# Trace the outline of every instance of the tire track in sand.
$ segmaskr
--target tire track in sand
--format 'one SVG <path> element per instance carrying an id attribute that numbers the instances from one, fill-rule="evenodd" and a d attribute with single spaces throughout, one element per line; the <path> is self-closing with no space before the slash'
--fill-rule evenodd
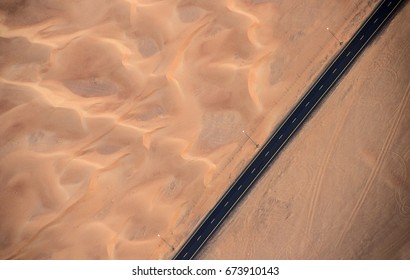
<path id="1" fill-rule="evenodd" d="M 350 101 L 342 117 L 341 121 L 339 121 L 332 135 L 327 148 L 326 153 L 322 159 L 319 171 L 313 183 L 313 194 L 310 203 L 308 213 L 307 225 L 306 234 L 310 234 L 312 229 L 313 219 L 314 218 L 317 206 L 317 203 L 322 185 L 324 176 L 330 160 L 332 154 L 333 154 L 336 147 L 338 137 L 340 134 L 350 112 L 353 104 L 356 98 L 356 94 L 353 98 L 350 98 Z"/>
<path id="2" fill-rule="evenodd" d="M 409 98 L 410 83 L 408 83 L 405 93 L 400 103 L 399 110 L 397 111 L 397 115 L 394 121 L 393 120 L 393 125 L 387 136 L 380 152 L 377 158 L 376 163 L 371 172 L 360 195 L 358 200 L 355 205 L 348 219 L 343 228 L 342 232 L 336 245 L 336 247 L 339 247 L 346 236 L 350 228 L 351 228 L 360 208 L 363 204 L 365 199 L 371 188 L 375 179 L 379 173 L 384 161 L 386 154 L 390 147 L 392 143 L 398 127 L 404 115 L 404 111 Z"/>

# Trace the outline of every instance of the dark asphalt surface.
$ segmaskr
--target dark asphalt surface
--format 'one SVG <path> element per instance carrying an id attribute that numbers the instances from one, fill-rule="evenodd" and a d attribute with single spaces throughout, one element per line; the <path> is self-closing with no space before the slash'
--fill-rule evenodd
<path id="1" fill-rule="evenodd" d="M 283 148 L 291 137 L 304 122 L 313 110 L 326 95 L 368 43 L 374 36 L 380 28 L 394 13 L 405 0 L 387 0 L 381 2 L 376 8 L 373 13 L 366 21 L 313 85 L 281 125 L 272 135 L 264 146 L 258 152 L 254 158 L 215 206 L 208 214 L 183 246 L 173 258 L 177 260 L 192 259 L 198 252 L 238 202 L 265 170 Z M 329 38 L 329 40 L 334 40 L 334 38 Z"/>

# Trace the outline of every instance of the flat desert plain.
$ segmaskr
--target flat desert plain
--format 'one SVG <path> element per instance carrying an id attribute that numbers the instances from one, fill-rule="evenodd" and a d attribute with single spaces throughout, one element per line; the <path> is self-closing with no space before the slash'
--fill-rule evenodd
<path id="1" fill-rule="evenodd" d="M 341 47 L 325 28 L 329 27 L 341 41 L 347 41 L 376 5 L 378 1 L 300 0 L 289 1 L 249 0 L 77 0 L 2 0 L 0 8 L 0 259 L 153 259 L 172 258 L 175 252 L 256 152 L 255 145 L 241 132 L 245 130 L 257 143 L 262 144 Z M 297 176 L 287 182 L 296 189 L 274 183 L 274 187 L 255 188 L 262 192 L 284 191 L 291 197 L 301 198 L 287 206 L 287 198 L 264 202 L 268 208 L 253 202 L 264 224 L 276 231 L 275 219 L 267 219 L 269 209 L 275 217 L 289 210 L 299 223 L 284 223 L 286 231 L 274 237 L 278 241 L 290 232 L 292 239 L 283 252 L 293 250 L 293 241 L 300 238 L 308 249 L 315 242 L 301 234 L 306 231 L 320 239 L 320 246 L 330 245 L 319 237 L 339 228 L 325 225 L 317 215 L 322 213 L 338 222 L 340 212 L 321 212 L 327 205 L 336 203 L 330 197 L 345 206 L 352 204 L 356 210 L 343 208 L 348 221 L 339 232 L 338 246 L 348 243 L 357 221 L 364 221 L 375 228 L 381 221 L 394 223 L 383 228 L 390 232 L 394 226 L 404 226 L 390 219 L 383 204 L 374 204 L 370 198 L 388 159 L 398 167 L 383 177 L 394 192 L 387 193 L 401 202 L 400 215 L 407 213 L 406 192 L 397 186 L 406 182 L 406 151 L 391 152 L 391 147 L 403 147 L 390 140 L 380 160 L 378 150 L 387 138 L 377 131 L 370 138 L 352 137 L 345 126 L 336 123 L 327 115 L 315 117 L 329 127 L 324 136 L 336 135 L 331 139 L 317 137 L 317 141 L 330 141 L 326 150 L 304 149 L 315 141 L 315 132 L 299 136 L 304 148 L 289 149 L 270 173 L 278 180 L 287 176 Z M 385 126 L 375 126 L 374 130 L 389 128 L 397 116 L 387 110 L 408 111 L 397 107 L 402 91 L 398 88 L 389 94 L 376 91 L 391 79 L 389 86 L 395 86 L 400 72 L 368 62 L 368 68 L 356 75 L 361 84 L 353 87 L 356 94 L 371 82 L 370 94 L 381 94 L 365 103 L 365 95 L 343 94 L 340 98 L 349 105 L 344 109 L 329 102 L 323 109 L 334 113 L 336 120 L 360 104 L 369 114 L 355 116 L 349 124 L 359 133 L 381 120 Z M 249 251 L 232 251 L 228 244 L 234 245 L 232 235 L 222 247 L 226 255 L 209 253 L 208 257 L 274 257 L 264 253 L 261 237 L 253 238 L 258 231 L 250 231 L 257 224 L 253 222 L 235 232 L 247 241 Z M 406 55 L 404 47 L 400 53 L 393 48 L 386 53 L 383 64 L 392 61 L 403 67 Z M 318 176 L 312 162 L 285 171 L 286 167 L 312 157 L 321 161 Z M 367 208 L 375 221 L 360 218 L 364 202 L 375 206 Z M 349 150 L 339 139 L 351 140 L 349 148 L 358 149 L 358 141 L 367 147 L 363 150 Z M 334 195 L 334 190 L 323 187 L 325 181 L 344 195 Z M 396 36 L 397 46 L 406 38 L 404 34 Z M 297 214 L 296 209 L 309 212 L 309 218 Z M 383 69 L 387 74 L 378 78 L 376 69 Z M 355 165 L 353 176 L 345 170 Z M 387 219 L 383 220 L 374 213 L 383 213 Z M 364 236 L 361 240 L 373 240 L 374 236 Z M 378 100 L 386 96 L 388 105 Z M 253 219 L 251 208 L 246 219 Z M 311 124 L 305 131 L 315 130 Z M 266 230 L 266 238 L 274 239 Z"/>
<path id="2" fill-rule="evenodd" d="M 199 258 L 204 259 L 410 259 L 410 64 L 410 22 L 410 5 L 406 4 L 378 38 L 367 49 L 337 87 L 323 103 L 320 108 L 279 157 L 266 174 L 255 186 L 240 206 L 230 217 L 218 233 L 205 248 Z"/>

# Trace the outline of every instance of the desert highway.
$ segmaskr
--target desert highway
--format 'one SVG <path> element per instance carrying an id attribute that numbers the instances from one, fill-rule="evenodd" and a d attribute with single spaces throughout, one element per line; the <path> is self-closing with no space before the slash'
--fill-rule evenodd
<path id="1" fill-rule="evenodd" d="M 276 157 L 290 139 L 301 126 L 312 112 L 345 72 L 370 41 L 378 32 L 388 19 L 392 17 L 405 0 L 382 0 L 351 39 L 323 72 L 278 128 L 261 148 L 256 155 L 223 196 L 202 221 L 192 234 L 175 255 L 173 259 L 180 260 L 192 259 L 198 252 L 240 200 Z"/>

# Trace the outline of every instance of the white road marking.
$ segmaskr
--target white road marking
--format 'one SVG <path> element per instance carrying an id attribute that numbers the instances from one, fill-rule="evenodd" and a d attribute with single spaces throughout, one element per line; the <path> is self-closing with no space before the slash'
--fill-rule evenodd
<path id="1" fill-rule="evenodd" d="M 392 1 L 388 3 L 387 7 L 389 7 L 392 3 Z"/>
<path id="2" fill-rule="evenodd" d="M 359 40 L 362 40 L 364 37 L 364 35 L 362 35 Z"/>
<path id="3" fill-rule="evenodd" d="M 239 191 L 242 187 L 242 186 L 241 184 L 238 188 Z"/>
<path id="4" fill-rule="evenodd" d="M 321 87 L 319 89 L 320 91 L 323 87 L 323 86 L 322 84 Z"/>
<path id="5" fill-rule="evenodd" d="M 252 175 L 256 169 L 257 168 L 254 168 L 251 173 Z"/>
<path id="6" fill-rule="evenodd" d="M 349 51 L 346 56 L 347 58 L 349 56 L 351 52 Z"/>
<path id="7" fill-rule="evenodd" d="M 377 17 L 374 22 L 375 24 L 378 20 L 378 19 Z"/>
<path id="8" fill-rule="evenodd" d="M 279 139 L 281 139 L 283 136 L 284 135 L 280 135 Z"/>
<path id="9" fill-rule="evenodd" d="M 210 223 L 211 223 L 212 225 L 215 220 L 215 218 L 213 218 Z"/>
<path id="10" fill-rule="evenodd" d="M 229 201 L 227 201 L 224 206 L 225 208 L 229 203 Z"/>
<path id="11" fill-rule="evenodd" d="M 307 102 L 305 105 L 306 108 L 308 106 L 310 102 Z"/>
<path id="12" fill-rule="evenodd" d="M 271 152 L 269 150 L 265 155 L 265 157 L 269 155 L 268 154 Z"/>
<path id="13" fill-rule="evenodd" d="M 337 69 L 338 68 L 335 68 L 332 73 L 335 73 Z"/>
<path id="14" fill-rule="evenodd" d="M 185 253 L 183 257 L 184 259 L 188 253 Z"/>
<path id="15" fill-rule="evenodd" d="M 292 122 L 293 123 L 298 119 L 296 118 L 294 118 Z"/>
<path id="16" fill-rule="evenodd" d="M 201 237 L 201 234 L 197 239 L 198 242 Z"/>

